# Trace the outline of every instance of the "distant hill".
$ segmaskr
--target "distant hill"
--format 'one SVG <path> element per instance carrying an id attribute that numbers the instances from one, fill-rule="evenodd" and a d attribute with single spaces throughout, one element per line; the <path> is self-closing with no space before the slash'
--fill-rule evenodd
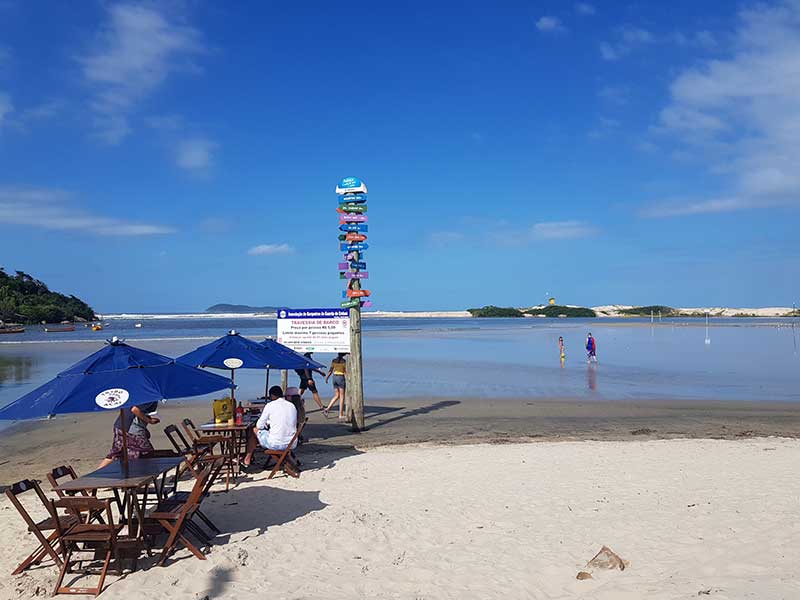
<path id="1" fill-rule="evenodd" d="M 551 305 L 534 308 L 524 311 L 528 314 L 534 316 L 555 317 L 559 317 L 563 316 L 573 318 L 584 318 L 597 316 L 594 310 L 583 307 Z"/>
<path id="2" fill-rule="evenodd" d="M 206 313 L 268 313 L 275 312 L 281 307 L 267 306 L 261 306 L 257 307 L 253 306 L 236 304 L 226 304 L 222 303 L 213 305 L 205 310 Z"/>
<path id="3" fill-rule="evenodd" d="M 511 307 L 499 307 L 490 305 L 479 308 L 471 308 L 467 310 L 472 316 L 478 318 L 515 318 L 524 317 L 524 314 L 518 309 Z"/>
<path id="4" fill-rule="evenodd" d="M 16 271 L 14 275 L 10 275 L 0 266 L 0 321 L 34 324 L 42 322 L 53 323 L 64 321 L 84 320 L 89 321 L 97 318 L 92 308 L 85 302 L 74 296 L 50 291 L 44 283 L 21 271 Z"/>

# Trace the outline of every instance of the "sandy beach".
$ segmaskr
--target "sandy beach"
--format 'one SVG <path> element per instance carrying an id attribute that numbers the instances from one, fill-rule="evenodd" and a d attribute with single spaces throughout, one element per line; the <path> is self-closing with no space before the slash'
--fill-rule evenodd
<path id="1" fill-rule="evenodd" d="M 758 598 L 762 600 L 798 598 L 800 583 L 795 564 L 800 547 L 800 525 L 796 522 L 800 483 L 794 475 L 800 456 L 800 441 L 780 438 L 739 440 L 588 441 L 464 446 L 409 445 L 334 452 L 303 451 L 307 467 L 301 478 L 265 480 L 266 473 L 247 476 L 233 491 L 213 493 L 203 508 L 224 532 L 202 563 L 183 550 L 163 569 L 142 560 L 142 570 L 121 578 L 110 575 L 104 598 L 262 598 L 267 595 L 278 598 L 591 598 L 595 599 Z M 3 499 L 0 520 L 6 542 L 0 550 L 0 570 L 8 574 L 31 543 L 16 512 Z M 42 567 L 19 577 L 0 577 L 0 598 L 24 598 L 49 595 L 56 570 Z M 630 563 L 624 571 L 586 568 L 586 564 L 604 544 Z M 575 579 L 581 569 L 593 574 L 590 580 Z"/>

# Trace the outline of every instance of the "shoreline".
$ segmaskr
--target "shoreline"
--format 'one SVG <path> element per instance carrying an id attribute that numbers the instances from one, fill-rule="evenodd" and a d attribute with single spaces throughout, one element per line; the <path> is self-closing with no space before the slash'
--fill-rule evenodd
<path id="1" fill-rule="evenodd" d="M 521 442 L 654 440 L 673 439 L 724 439 L 731 440 L 769 437 L 800 438 L 800 403 L 736 401 L 633 401 L 546 399 L 443 398 L 410 398 L 367 401 L 365 408 L 367 429 L 361 433 L 352 433 L 348 426 L 324 419 L 310 398 L 306 399 L 309 421 L 306 431 L 309 441 L 301 451 L 317 454 L 336 453 L 346 449 L 367 449 L 424 444 L 455 446 L 481 443 L 504 444 Z M 71 463 L 79 473 L 90 472 L 109 450 L 114 416 L 105 412 L 63 416 L 48 420 L 20 423 L 4 431 L 0 443 L 0 486 L 31 477 L 42 479 L 52 467 Z M 154 447 L 172 448 L 163 433 L 163 427 L 189 416 L 197 424 L 208 421 L 212 409 L 208 403 L 171 401 L 159 407 L 160 424 L 150 428 Z"/>

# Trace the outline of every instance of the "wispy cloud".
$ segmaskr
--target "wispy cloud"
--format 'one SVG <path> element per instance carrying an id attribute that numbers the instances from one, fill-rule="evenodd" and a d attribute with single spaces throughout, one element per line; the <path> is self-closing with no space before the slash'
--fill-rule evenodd
<path id="1" fill-rule="evenodd" d="M 0 224 L 36 227 L 51 230 L 71 231 L 112 236 L 147 236 L 174 233 L 174 228 L 161 225 L 135 222 L 117 218 L 95 215 L 81 210 L 73 205 L 71 194 L 62 190 L 45 188 L 0 186 Z"/>
<path id="2" fill-rule="evenodd" d="M 565 32 L 566 29 L 558 18 L 553 16 L 541 16 L 536 23 L 536 28 L 542 32 Z"/>
<path id="3" fill-rule="evenodd" d="M 96 37 L 88 53 L 78 58 L 85 79 L 94 92 L 91 107 L 95 115 L 95 125 L 97 137 L 110 144 L 117 144 L 132 131 L 129 117 L 139 103 L 155 91 L 175 71 L 197 70 L 193 59 L 206 51 L 199 31 L 187 25 L 170 20 L 153 6 L 127 3 L 109 5 L 108 20 Z"/>
<path id="4" fill-rule="evenodd" d="M 618 60 L 627 55 L 638 47 L 655 42 L 656 38 L 653 33 L 643 28 L 631 26 L 622 26 L 617 31 L 616 39 L 610 42 L 606 41 L 601 43 L 599 47 L 601 56 L 604 60 L 611 61 Z"/>
<path id="5" fill-rule="evenodd" d="M 271 255 L 276 255 L 289 254 L 294 252 L 294 248 L 287 243 L 282 243 L 278 244 L 263 244 L 252 247 L 247 252 L 247 254 L 252 256 Z"/>
<path id="6" fill-rule="evenodd" d="M 655 132 L 676 140 L 685 151 L 704 161 L 710 172 L 721 178 L 725 192 L 715 197 L 656 203 L 644 210 L 644 216 L 659 217 L 727 212 L 762 207 L 800 205 L 800 178 L 797 167 L 797 158 L 800 154 L 800 53 L 800 3 L 790 0 L 773 6 L 761 5 L 740 11 L 732 54 L 728 58 L 708 60 L 682 72 L 671 82 L 671 102 L 661 111 Z"/>
<path id="7" fill-rule="evenodd" d="M 62 111 L 63 106 L 63 102 L 56 100 L 52 100 L 20 110 L 14 110 L 13 105 L 8 112 L 9 116 L 6 120 L 6 124 L 10 127 L 18 131 L 26 131 L 30 125 L 54 118 Z M 0 99 L 0 113 L 2 113 L 2 99 Z M 3 126 L 2 119 L 2 114 L 0 114 L 0 126 Z"/>
<path id="8" fill-rule="evenodd" d="M 584 2 L 579 2 L 575 4 L 575 10 L 577 14 L 584 16 L 588 16 L 595 15 L 596 11 L 595 7 L 591 4 Z"/>
<path id="9" fill-rule="evenodd" d="M 218 145 L 207 138 L 189 138 L 178 143 L 176 151 L 176 163 L 181 168 L 190 171 L 205 171 L 213 166 L 213 154 Z"/>
<path id="10" fill-rule="evenodd" d="M 598 96 L 602 99 L 609 102 L 620 105 L 627 103 L 630 90 L 627 86 L 623 86 L 605 85 L 599 89 Z"/>
<path id="11" fill-rule="evenodd" d="M 553 240 L 576 239 L 590 237 L 596 233 L 596 229 L 584 221 L 571 220 L 573 221 L 564 221 L 542 222 L 534 224 L 531 230 L 533 238 L 537 240 Z"/>

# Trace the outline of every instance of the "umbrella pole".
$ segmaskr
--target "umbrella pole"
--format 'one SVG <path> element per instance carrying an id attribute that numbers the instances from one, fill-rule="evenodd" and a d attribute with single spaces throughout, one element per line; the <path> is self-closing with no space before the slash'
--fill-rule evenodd
<path id="1" fill-rule="evenodd" d="M 235 370 L 231 368 L 231 399 L 235 404 L 235 385 L 234 381 L 235 375 Z"/>
<path id="2" fill-rule="evenodd" d="M 120 418 L 122 433 L 122 455 L 121 460 L 123 468 L 123 472 L 127 474 L 128 468 L 128 462 L 127 439 L 127 427 L 124 410 L 123 408 L 120 408 Z"/>
<path id="3" fill-rule="evenodd" d="M 266 371 L 266 375 L 265 390 L 264 399 L 266 400 L 268 399 L 269 383 L 270 368 L 267 364 Z"/>

